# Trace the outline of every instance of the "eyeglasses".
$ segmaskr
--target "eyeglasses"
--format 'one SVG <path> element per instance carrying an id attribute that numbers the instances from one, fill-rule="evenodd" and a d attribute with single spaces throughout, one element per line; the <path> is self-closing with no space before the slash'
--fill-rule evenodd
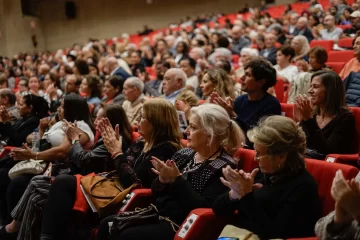
<path id="1" fill-rule="evenodd" d="M 267 154 L 265 155 L 260 156 L 256 150 L 255 153 L 254 160 L 256 161 L 260 161 L 261 158 L 269 156 Z"/>

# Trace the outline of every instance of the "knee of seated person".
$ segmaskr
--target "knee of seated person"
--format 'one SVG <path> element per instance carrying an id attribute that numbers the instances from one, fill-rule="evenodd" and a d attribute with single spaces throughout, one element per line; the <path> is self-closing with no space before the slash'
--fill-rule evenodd
<path id="1" fill-rule="evenodd" d="M 63 189 L 63 190 L 76 188 L 76 179 L 74 176 L 70 175 L 58 175 L 54 180 L 52 184 L 52 188 Z"/>

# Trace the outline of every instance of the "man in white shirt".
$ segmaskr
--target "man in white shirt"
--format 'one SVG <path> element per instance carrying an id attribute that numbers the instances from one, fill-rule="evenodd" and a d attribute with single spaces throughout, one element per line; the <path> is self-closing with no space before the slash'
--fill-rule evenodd
<path id="1" fill-rule="evenodd" d="M 320 31 L 320 39 L 325 40 L 333 40 L 336 42 L 337 42 L 342 34 L 342 30 L 341 28 L 337 28 L 335 24 L 335 20 L 334 16 L 330 15 L 326 15 L 328 16 L 325 16 L 324 21 L 323 23 L 325 28 Z"/>
<path id="2" fill-rule="evenodd" d="M 196 92 L 196 88 L 197 89 L 199 84 L 197 75 L 195 74 L 196 62 L 194 59 L 190 58 L 185 58 L 180 61 L 180 68 L 184 71 L 187 76 L 187 79 L 185 88 L 190 90 L 194 92 Z"/>

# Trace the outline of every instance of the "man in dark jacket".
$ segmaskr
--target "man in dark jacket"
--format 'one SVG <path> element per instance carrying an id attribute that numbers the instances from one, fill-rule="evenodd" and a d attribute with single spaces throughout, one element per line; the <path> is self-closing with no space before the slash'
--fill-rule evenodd
<path id="1" fill-rule="evenodd" d="M 261 50 L 260 55 L 264 57 L 274 65 L 276 64 L 276 54 L 277 50 L 275 46 L 276 41 L 276 37 L 274 34 L 270 33 L 269 33 L 265 35 L 265 49 Z"/>
<path id="2" fill-rule="evenodd" d="M 314 39 L 314 35 L 313 37 L 311 30 L 308 26 L 308 22 L 307 18 L 303 17 L 300 17 L 297 22 L 297 26 L 293 33 L 291 34 L 294 36 L 301 35 L 305 36 L 308 40 L 309 42 Z"/>

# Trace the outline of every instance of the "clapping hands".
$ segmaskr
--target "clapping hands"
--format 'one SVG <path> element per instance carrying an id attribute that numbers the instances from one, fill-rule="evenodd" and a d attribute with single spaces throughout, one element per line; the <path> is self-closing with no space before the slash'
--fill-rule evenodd
<path id="1" fill-rule="evenodd" d="M 152 171 L 159 176 L 159 181 L 162 183 L 170 183 L 174 182 L 177 177 L 181 175 L 181 174 L 176 164 L 173 160 L 167 160 L 164 164 L 164 162 L 153 156 L 151 162 L 154 167 L 153 169 L 152 167 Z"/>
<path id="2" fill-rule="evenodd" d="M 312 108 L 310 100 L 306 95 L 300 95 L 296 97 L 294 107 L 294 120 L 298 122 L 312 118 L 313 111 Z"/>

